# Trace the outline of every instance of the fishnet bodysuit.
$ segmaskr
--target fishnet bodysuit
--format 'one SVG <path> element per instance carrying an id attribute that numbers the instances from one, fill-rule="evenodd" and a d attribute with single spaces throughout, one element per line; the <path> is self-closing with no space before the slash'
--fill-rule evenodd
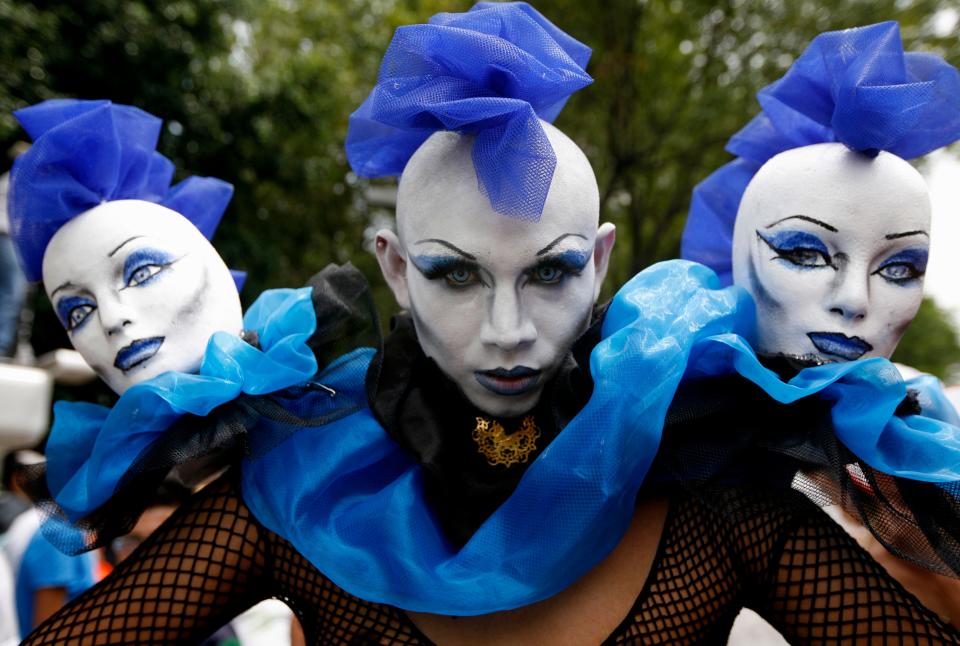
<path id="1" fill-rule="evenodd" d="M 724 643 L 736 614 L 743 605 L 755 609 L 782 632 L 791 643 L 876 643 L 931 644 L 960 642 L 960 636 L 914 599 L 822 512 L 795 492 L 750 492 L 742 490 L 716 490 L 704 495 L 674 494 L 655 560 L 645 585 L 629 613 L 604 644 L 685 644 Z M 25 644 L 151 644 L 196 643 L 244 609 L 267 597 L 283 599 L 299 617 L 309 642 L 322 645 L 431 644 L 400 609 L 357 599 L 327 579 L 286 541 L 258 524 L 241 500 L 235 482 L 227 476 L 193 498 L 108 578 L 59 612 L 26 640 Z"/>

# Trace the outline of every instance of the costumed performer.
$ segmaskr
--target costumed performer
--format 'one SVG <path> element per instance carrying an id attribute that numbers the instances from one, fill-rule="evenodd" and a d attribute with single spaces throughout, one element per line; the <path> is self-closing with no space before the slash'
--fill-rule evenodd
<path id="1" fill-rule="evenodd" d="M 319 377 L 336 395 L 300 398 L 296 433 L 191 500 L 102 584 L 39 629 L 26 643 L 71 643 L 124 637 L 142 643 L 195 642 L 239 607 L 273 595 L 293 606 L 310 641 L 317 644 L 570 643 L 723 640 L 741 606 L 754 605 L 800 641 L 830 633 L 924 635 L 951 642 L 959 637 L 896 584 L 831 520 L 797 493 L 731 487 L 705 501 L 680 488 L 638 492 L 656 453 L 667 408 L 691 356 L 715 336 L 746 327 L 753 310 L 741 289 L 717 290 L 710 270 L 687 262 L 661 264 L 635 277 L 606 308 L 593 308 L 613 240 L 613 227 L 599 224 L 598 190 L 588 162 L 574 142 L 550 125 L 571 92 L 590 82 L 584 68 L 590 51 L 523 3 L 481 4 L 465 14 L 438 14 L 429 24 L 399 28 L 385 58 L 376 88 L 352 118 L 346 149 L 359 174 L 400 174 L 397 233 L 380 232 L 376 249 L 386 280 L 409 313 L 398 320 L 381 353 L 367 352 L 365 382 L 339 370 L 356 359 L 332 362 Z M 836 376 L 807 386 L 807 395 L 847 384 Z M 857 587 L 868 610 L 843 602 L 850 588 Z M 324 410 L 356 406 L 356 411 L 330 421 Z M 830 605 L 835 616 L 811 608 L 814 598 Z M 869 367 L 852 371 L 871 390 Z M 133 607 L 129 599 L 162 599 Z M 716 504 L 740 510 L 735 519 Z M 825 575 L 818 561 L 836 565 Z M 879 620 L 896 615 L 896 627 Z"/>
<path id="2" fill-rule="evenodd" d="M 732 138 L 726 148 L 739 156 L 696 187 L 683 242 L 683 256 L 704 263 L 751 294 L 757 306 L 757 330 L 749 340 L 759 353 L 788 359 L 797 367 L 890 356 L 920 306 L 930 240 L 930 197 L 922 176 L 908 161 L 960 139 L 960 73 L 939 58 L 926 54 L 903 52 L 897 23 L 891 22 L 819 35 L 783 78 L 758 93 L 763 112 Z M 837 508 L 840 518 L 885 566 L 940 615 L 960 622 L 956 579 L 938 576 L 910 561 L 892 557 L 883 544 L 901 545 L 932 540 L 930 534 L 915 536 L 918 523 L 889 522 L 876 538 Z M 856 519 L 872 486 L 856 463 L 846 467 L 853 478 L 839 488 L 815 468 L 797 486 L 815 490 L 814 498 L 833 498 Z M 914 411 L 956 425 L 960 421 L 935 377 L 925 376 L 906 381 Z M 881 482 L 884 496 L 897 500 L 901 509 L 910 507 L 897 492 L 896 480 Z M 956 438 L 943 429 L 939 429 L 946 447 Z M 860 451 L 858 455 L 869 462 L 878 455 Z M 923 457 L 913 463 L 936 471 Z M 874 527 L 880 518 L 865 517 Z M 851 500 L 844 491 L 859 491 Z"/>

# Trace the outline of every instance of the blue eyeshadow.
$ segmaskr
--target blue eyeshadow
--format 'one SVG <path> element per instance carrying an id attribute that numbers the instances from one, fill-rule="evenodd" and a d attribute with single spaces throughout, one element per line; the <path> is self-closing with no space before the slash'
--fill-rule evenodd
<path id="1" fill-rule="evenodd" d="M 912 265 L 915 269 L 921 273 L 925 273 L 928 260 L 928 250 L 923 248 L 914 248 L 901 251 L 883 261 L 881 267 L 897 264 L 907 264 Z"/>
<path id="2" fill-rule="evenodd" d="M 76 296 L 70 296 L 59 299 L 56 304 L 56 310 L 59 318 L 62 324 L 65 328 L 70 329 L 69 318 L 71 312 L 74 308 L 87 305 L 96 308 L 96 303 L 88 298 Z M 74 328 L 75 330 L 84 324 L 85 320 Z"/>
<path id="3" fill-rule="evenodd" d="M 128 283 L 133 273 L 138 269 L 146 265 L 166 266 L 172 263 L 177 259 L 168 252 L 151 248 L 142 248 L 131 253 L 124 261 L 123 274 L 123 280 L 124 284 Z"/>
<path id="4" fill-rule="evenodd" d="M 476 263 L 455 255 L 420 255 L 416 256 L 411 256 L 411 261 L 416 268 L 428 279 L 432 279 L 441 277 L 457 269 L 477 269 L 478 267 Z"/>
<path id="5" fill-rule="evenodd" d="M 768 235 L 764 235 L 758 231 L 757 233 L 769 246 L 778 251 L 791 251 L 799 249 L 809 249 L 817 251 L 828 257 L 829 251 L 826 245 L 815 235 L 804 231 L 792 230 L 778 232 Z"/>

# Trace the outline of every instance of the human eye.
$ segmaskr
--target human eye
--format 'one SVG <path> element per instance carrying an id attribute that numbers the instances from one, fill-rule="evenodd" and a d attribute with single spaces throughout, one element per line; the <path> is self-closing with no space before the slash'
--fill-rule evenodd
<path id="1" fill-rule="evenodd" d="M 446 285 L 455 288 L 464 288 L 483 283 L 480 274 L 480 267 L 475 263 L 457 256 L 439 256 L 421 255 L 412 258 L 413 265 L 428 281 L 443 279 Z"/>
<path id="2" fill-rule="evenodd" d="M 62 323 L 67 331 L 71 332 L 79 329 L 85 324 L 89 317 L 96 309 L 96 304 L 87 299 L 79 297 L 69 297 L 60 300 L 57 304 L 57 310 Z"/>
<path id="3" fill-rule="evenodd" d="M 909 249 L 900 252 L 886 259 L 873 274 L 878 275 L 890 283 L 903 286 L 910 285 L 925 275 L 928 253 L 926 249 Z"/>
<path id="4" fill-rule="evenodd" d="M 563 278 L 565 274 L 563 269 L 557 266 L 548 264 L 539 266 L 534 269 L 532 273 L 532 277 L 534 281 L 543 284 L 555 284 L 560 282 Z"/>
<path id="5" fill-rule="evenodd" d="M 537 264 L 526 271 L 528 281 L 535 284 L 546 285 L 557 285 L 563 282 L 568 277 L 580 275 L 589 259 L 589 253 L 578 250 L 568 250 L 543 259 Z"/>
<path id="6" fill-rule="evenodd" d="M 176 260 L 166 252 L 154 249 L 146 248 L 134 251 L 125 259 L 123 271 L 123 284 L 124 288 L 143 286 L 153 280 L 158 275 L 169 267 Z"/>
<path id="7" fill-rule="evenodd" d="M 443 275 L 447 285 L 454 287 L 466 287 L 480 282 L 477 270 L 464 266 L 455 268 Z"/>
<path id="8" fill-rule="evenodd" d="M 815 235 L 801 231 L 781 231 L 767 237 L 757 230 L 758 237 L 776 254 L 775 258 L 785 261 L 791 265 L 804 269 L 826 267 L 834 267 L 830 253 L 825 244 Z"/>

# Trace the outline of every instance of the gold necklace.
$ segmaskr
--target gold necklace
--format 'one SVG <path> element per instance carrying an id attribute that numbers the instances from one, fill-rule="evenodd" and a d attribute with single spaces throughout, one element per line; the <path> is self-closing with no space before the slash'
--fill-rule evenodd
<path id="1" fill-rule="evenodd" d="M 472 433 L 472 437 L 477 444 L 479 451 L 487 460 L 490 465 L 495 466 L 499 464 L 509 467 L 518 463 L 525 463 L 532 452 L 536 450 L 536 441 L 540 436 L 540 431 L 536 424 L 532 415 L 528 415 L 523 420 L 519 429 L 508 435 L 502 425 L 496 421 L 480 417 L 476 417 L 476 426 Z"/>

